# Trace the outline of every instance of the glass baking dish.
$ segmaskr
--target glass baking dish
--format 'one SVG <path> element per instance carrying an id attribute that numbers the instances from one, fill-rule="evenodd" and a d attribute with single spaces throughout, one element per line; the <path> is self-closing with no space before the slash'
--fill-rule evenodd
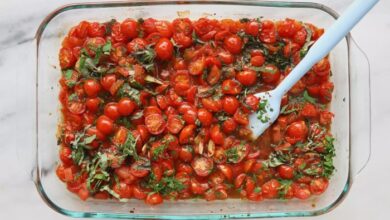
<path id="1" fill-rule="evenodd" d="M 60 118 L 58 95 L 59 89 L 58 81 L 61 75 L 58 60 L 58 53 L 63 38 L 69 29 L 82 20 L 97 21 L 104 22 L 114 18 L 120 20 L 128 17 L 137 18 L 153 17 L 159 19 L 171 20 L 184 12 L 192 19 L 206 16 L 219 19 L 223 18 L 264 17 L 270 19 L 282 19 L 288 17 L 315 24 L 317 26 L 327 28 L 339 17 L 333 9 L 317 3 L 300 3 L 267 1 L 139 1 L 125 2 L 74 4 L 61 7 L 47 16 L 38 29 L 35 40 L 36 46 L 36 123 L 36 161 L 32 177 L 41 196 L 46 203 L 57 212 L 74 217 L 139 218 L 184 219 L 254 218 L 267 217 L 308 216 L 323 214 L 335 208 L 346 196 L 354 179 L 367 162 L 370 154 L 370 111 L 369 66 L 367 59 L 349 35 L 333 49 L 330 56 L 332 68 L 332 80 L 335 85 L 331 109 L 335 114 L 332 130 L 336 139 L 335 145 L 336 151 L 335 166 L 337 170 L 332 178 L 328 189 L 323 195 L 303 201 L 297 200 L 273 200 L 258 202 L 237 199 L 209 202 L 202 200 L 168 201 L 158 206 L 146 206 L 143 201 L 134 200 L 124 203 L 89 199 L 85 202 L 66 190 L 65 185 L 56 177 L 55 170 L 58 159 L 58 151 L 56 135 L 58 122 Z"/>

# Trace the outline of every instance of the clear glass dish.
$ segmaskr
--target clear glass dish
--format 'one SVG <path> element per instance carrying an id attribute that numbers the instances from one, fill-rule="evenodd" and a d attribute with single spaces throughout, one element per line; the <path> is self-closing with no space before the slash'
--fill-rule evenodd
<path id="1" fill-rule="evenodd" d="M 203 200 L 170 201 L 158 206 L 146 206 L 143 201 L 133 200 L 124 204 L 113 200 L 103 201 L 90 199 L 84 202 L 68 191 L 65 186 L 56 176 L 55 170 L 58 159 L 58 150 L 56 136 L 57 126 L 60 116 L 58 96 L 59 90 L 58 81 L 61 75 L 58 60 L 58 53 L 63 38 L 69 29 L 80 21 L 85 20 L 105 22 L 113 18 L 120 20 L 128 17 L 137 18 L 150 17 L 171 20 L 178 17 L 178 12 L 187 11 L 191 20 L 206 16 L 220 19 L 224 18 L 263 17 L 271 19 L 282 19 L 288 17 L 311 23 L 326 28 L 330 26 L 338 16 L 334 10 L 317 3 L 300 3 L 269 1 L 168 1 L 136 1 L 127 2 L 75 4 L 61 7 L 48 15 L 39 28 L 36 37 L 36 94 L 37 98 L 36 109 L 36 158 L 33 179 L 41 196 L 46 203 L 57 212 L 74 217 L 137 218 L 186 219 L 249 218 L 299 216 L 312 216 L 328 212 L 337 206 L 346 196 L 354 179 L 367 162 L 370 154 L 370 110 L 369 67 L 367 59 L 349 35 L 333 49 L 330 56 L 332 68 L 332 79 L 335 85 L 331 109 L 335 114 L 332 130 L 336 138 L 335 145 L 336 149 L 335 166 L 337 170 L 330 182 L 329 188 L 323 195 L 303 201 L 295 200 L 286 201 L 274 200 L 255 202 L 238 199 L 208 202 Z"/>

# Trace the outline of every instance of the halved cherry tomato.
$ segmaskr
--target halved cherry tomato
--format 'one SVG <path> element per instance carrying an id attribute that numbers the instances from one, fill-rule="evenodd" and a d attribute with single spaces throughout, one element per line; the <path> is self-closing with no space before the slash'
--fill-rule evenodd
<path id="1" fill-rule="evenodd" d="M 166 126 L 166 123 L 161 114 L 150 114 L 146 116 L 145 117 L 145 124 L 147 128 L 150 133 L 155 135 L 160 134 L 163 132 Z"/>
<path id="2" fill-rule="evenodd" d="M 177 115 L 176 115 L 173 114 L 168 116 L 167 127 L 168 131 L 172 133 L 173 134 L 178 134 L 182 129 L 184 125 L 184 124 L 181 118 Z"/>
<path id="3" fill-rule="evenodd" d="M 140 158 L 142 159 L 137 160 L 131 165 L 131 169 L 130 172 L 133 176 L 141 178 L 142 177 L 144 177 L 149 174 L 151 168 L 150 167 L 150 161 L 145 159 Z"/>
<path id="4" fill-rule="evenodd" d="M 209 158 L 205 157 L 195 157 L 192 162 L 192 167 L 197 175 L 200 176 L 204 177 L 209 175 L 212 171 L 214 166 L 213 160 Z"/>
<path id="5" fill-rule="evenodd" d="M 235 95 L 239 94 L 240 93 L 242 89 L 240 83 L 234 80 L 228 79 L 226 80 L 224 80 L 222 84 L 222 91 L 224 94 Z"/>

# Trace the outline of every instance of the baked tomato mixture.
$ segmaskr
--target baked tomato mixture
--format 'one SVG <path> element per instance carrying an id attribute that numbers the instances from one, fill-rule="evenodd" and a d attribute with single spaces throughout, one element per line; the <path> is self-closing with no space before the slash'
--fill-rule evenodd
<path id="1" fill-rule="evenodd" d="M 132 199 L 144 200 L 146 204 L 155 205 L 167 200 L 202 198 L 208 201 L 238 198 L 259 201 L 266 199 L 306 199 L 313 195 L 322 194 L 327 188 L 329 179 L 334 171 L 333 160 L 335 153 L 330 127 L 333 115 L 328 109 L 334 85 L 330 80 L 331 67 L 328 56 L 317 63 L 283 98 L 281 113 L 277 121 L 255 141 L 250 140 L 251 132 L 247 127 L 249 114 L 256 113 L 261 117 L 264 102 L 255 98 L 254 93 L 273 89 L 284 79 L 324 31 L 311 24 L 289 19 L 274 21 L 261 19 L 219 20 L 204 18 L 196 20 L 181 17 L 171 21 L 149 19 L 127 19 L 121 22 L 114 20 L 104 23 L 83 21 L 71 29 L 63 41 L 59 54 L 59 62 L 62 72 L 59 100 L 61 104 L 62 120 L 59 126 L 59 151 L 60 163 L 56 169 L 59 179 L 65 183 L 68 190 L 76 194 L 83 200 L 90 198 L 127 200 Z"/>

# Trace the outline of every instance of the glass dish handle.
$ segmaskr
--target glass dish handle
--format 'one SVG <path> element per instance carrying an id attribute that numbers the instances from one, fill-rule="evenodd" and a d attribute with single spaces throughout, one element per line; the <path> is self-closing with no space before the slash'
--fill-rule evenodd
<path id="1" fill-rule="evenodd" d="M 351 143 L 351 175 L 353 179 L 365 168 L 369 160 L 371 152 L 371 106 L 370 83 L 370 65 L 367 56 L 351 37 L 349 50 L 350 56 L 350 68 L 350 109 L 351 113 L 350 118 L 351 121 L 350 126 L 350 131 L 351 135 L 350 139 Z"/>

